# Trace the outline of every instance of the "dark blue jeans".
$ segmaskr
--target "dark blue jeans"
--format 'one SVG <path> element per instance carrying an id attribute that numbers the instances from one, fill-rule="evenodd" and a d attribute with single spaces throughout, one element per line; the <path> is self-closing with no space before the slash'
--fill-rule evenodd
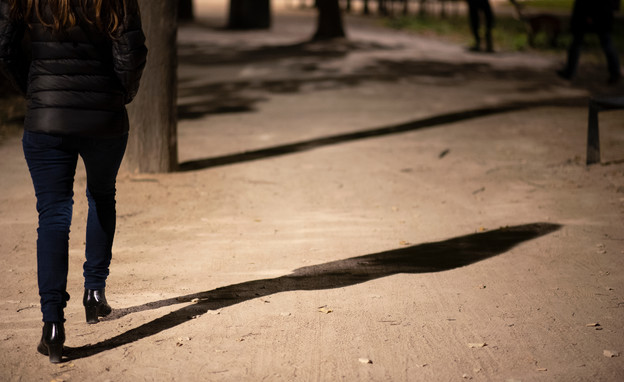
<path id="1" fill-rule="evenodd" d="M 23 148 L 35 190 L 39 220 L 37 247 L 37 266 L 39 291 L 44 322 L 64 322 L 63 310 L 70 297 L 66 290 L 68 267 L 68 245 L 73 206 L 73 186 L 78 157 L 82 157 L 85 165 L 87 180 L 88 211 L 84 270 L 85 288 L 94 289 L 104 288 L 109 271 L 116 220 L 115 199 L 117 174 L 127 145 L 127 135 L 110 138 L 93 138 L 51 135 L 24 131 Z"/>

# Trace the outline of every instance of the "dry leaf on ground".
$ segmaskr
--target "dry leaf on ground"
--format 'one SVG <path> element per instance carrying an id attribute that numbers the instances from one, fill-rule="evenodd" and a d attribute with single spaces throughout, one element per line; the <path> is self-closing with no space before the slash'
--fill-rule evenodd
<path id="1" fill-rule="evenodd" d="M 471 348 L 481 348 L 487 346 L 487 344 L 485 343 L 470 343 L 467 345 Z"/>
<path id="2" fill-rule="evenodd" d="M 322 313 L 328 314 L 334 311 L 326 306 L 323 306 L 318 308 L 318 311 Z"/>
<path id="3" fill-rule="evenodd" d="M 607 357 L 611 358 L 615 357 L 619 357 L 620 355 L 620 353 L 616 351 L 610 350 L 604 350 L 603 353 L 604 356 Z"/>

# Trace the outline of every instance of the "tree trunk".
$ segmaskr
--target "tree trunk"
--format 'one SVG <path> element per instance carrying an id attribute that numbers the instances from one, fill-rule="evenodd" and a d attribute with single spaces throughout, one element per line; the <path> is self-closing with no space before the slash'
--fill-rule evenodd
<path id="1" fill-rule="evenodd" d="M 369 1 L 370 0 L 363 0 L 363 14 L 368 15 L 370 14 Z"/>
<path id="2" fill-rule="evenodd" d="M 270 0 L 230 0 L 228 28 L 233 29 L 268 29 L 271 25 L 271 21 Z"/>
<path id="3" fill-rule="evenodd" d="M 386 0 L 378 0 L 378 13 L 381 15 L 388 15 L 389 12 L 388 11 L 387 7 Z"/>
<path id="4" fill-rule="evenodd" d="M 191 21 L 194 19 L 193 0 L 178 0 L 179 4 L 178 9 L 178 20 L 183 21 Z"/>
<path id="5" fill-rule="evenodd" d="M 146 173 L 169 172 L 176 170 L 177 166 L 177 113 L 176 109 L 177 85 L 176 67 L 177 63 L 176 45 L 178 0 L 139 0 L 144 30 L 147 40 L 146 44 L 149 50 L 146 67 L 141 82 L 139 93 L 129 108 L 130 132 L 127 153 L 124 163 L 125 168 L 132 172 Z"/>
<path id="6" fill-rule="evenodd" d="M 313 37 L 314 40 L 321 40 L 345 37 L 346 35 L 344 31 L 342 17 L 338 0 L 317 0 L 318 14 L 317 30 Z"/>

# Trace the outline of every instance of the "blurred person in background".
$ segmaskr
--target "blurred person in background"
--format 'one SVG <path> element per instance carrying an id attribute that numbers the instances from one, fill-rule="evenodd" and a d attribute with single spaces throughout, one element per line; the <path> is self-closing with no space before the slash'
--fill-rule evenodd
<path id="1" fill-rule="evenodd" d="M 614 19 L 614 12 L 620 8 L 620 0 L 575 0 L 573 8 L 570 26 L 573 38 L 568 50 L 566 67 L 556 72 L 559 76 L 565 79 L 572 79 L 576 73 L 585 34 L 591 32 L 596 33 L 600 41 L 601 46 L 606 58 L 609 76 L 607 80 L 609 84 L 614 84 L 620 81 L 621 75 L 619 57 L 612 40 L 612 34 Z"/>
<path id="2" fill-rule="evenodd" d="M 485 52 L 494 52 L 492 37 L 492 31 L 494 23 L 494 16 L 489 0 L 467 0 L 469 11 L 469 18 L 471 30 L 474 38 L 474 45 L 469 48 L 472 51 L 481 51 L 481 40 L 480 29 L 481 24 L 480 19 L 480 15 L 483 14 L 485 25 L 484 35 L 485 39 Z"/>

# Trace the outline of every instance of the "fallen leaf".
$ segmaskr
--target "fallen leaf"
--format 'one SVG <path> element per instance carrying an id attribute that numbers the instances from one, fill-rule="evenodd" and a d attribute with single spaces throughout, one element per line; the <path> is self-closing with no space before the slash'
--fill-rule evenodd
<path id="1" fill-rule="evenodd" d="M 607 357 L 611 358 L 615 357 L 619 357 L 620 355 L 620 353 L 616 351 L 610 350 L 604 350 L 603 353 L 604 356 Z"/>
<path id="2" fill-rule="evenodd" d="M 323 306 L 318 308 L 318 311 L 322 313 L 328 314 L 332 312 L 333 312 L 333 310 L 326 307 L 327 306 Z"/>
<path id="3" fill-rule="evenodd" d="M 487 346 L 487 344 L 485 343 L 470 343 L 467 345 L 471 348 L 481 348 Z"/>
<path id="4" fill-rule="evenodd" d="M 485 187 L 482 187 L 472 192 L 473 195 L 476 195 L 477 194 L 485 191 Z"/>
<path id="5" fill-rule="evenodd" d="M 373 363 L 372 360 L 371 360 L 367 358 L 360 358 L 357 360 L 361 363 L 366 364 L 371 364 Z"/>

